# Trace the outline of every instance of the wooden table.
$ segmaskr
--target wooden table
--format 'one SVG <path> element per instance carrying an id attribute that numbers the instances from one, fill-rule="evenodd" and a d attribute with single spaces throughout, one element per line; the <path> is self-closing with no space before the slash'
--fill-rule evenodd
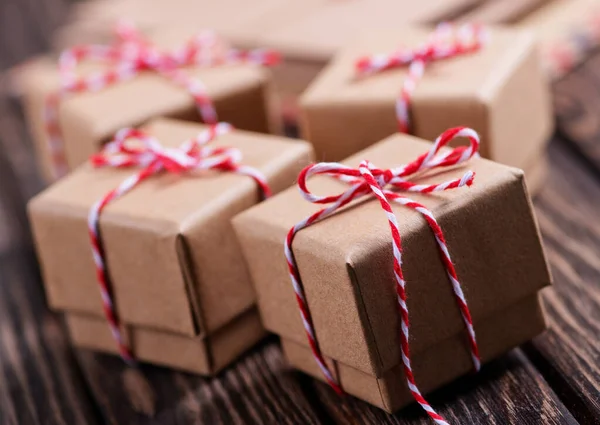
<path id="1" fill-rule="evenodd" d="M 326 385 L 293 371 L 286 365 L 276 339 L 269 339 L 215 379 L 206 379 L 145 365 L 139 372 L 127 369 L 118 358 L 70 348 L 60 317 L 47 311 L 25 213 L 25 201 L 42 188 L 34 163 L 31 146 L 18 100 L 10 95 L 6 79 L 0 79 L 0 366 L 0 422 L 8 424 L 242 424 L 246 423 L 267 424 L 431 424 L 416 405 L 392 416 L 355 399 L 338 397 Z M 555 281 L 554 289 L 544 293 L 544 303 L 549 317 L 550 331 L 484 367 L 478 375 L 465 377 L 435 393 L 429 400 L 451 423 L 470 424 L 600 424 L 600 54 L 554 86 L 558 129 L 548 149 L 552 172 L 534 202 Z M 2 68 L 45 46 L 48 32 L 61 20 L 59 12 L 40 21 L 31 35 L 17 39 L 6 52 L 6 29 L 0 32 L 0 46 L 4 47 L 0 61 Z M 38 3 L 33 0 L 3 0 L 0 9 L 22 10 Z M 43 0 L 49 11 L 64 6 L 64 0 Z"/>

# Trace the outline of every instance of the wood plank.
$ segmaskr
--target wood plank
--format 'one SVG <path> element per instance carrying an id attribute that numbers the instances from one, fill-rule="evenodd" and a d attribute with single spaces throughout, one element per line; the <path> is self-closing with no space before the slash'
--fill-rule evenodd
<path id="1" fill-rule="evenodd" d="M 572 424 L 578 423 L 519 349 L 515 350 L 483 367 L 479 374 L 460 379 L 429 396 L 428 400 L 441 415 L 452 424 Z M 390 415 L 353 398 L 341 398 L 323 382 L 315 383 L 315 389 L 330 414 L 338 424 L 347 424 L 358 423 L 362 424 L 427 425 L 432 423 L 423 413 L 419 406 L 413 405 L 394 415 Z"/>
<path id="2" fill-rule="evenodd" d="M 0 92 L 0 367 L 0 424 L 95 424 L 97 416 L 96 405 L 90 397 L 59 319 L 47 310 L 34 254 L 31 247 L 24 206 L 26 198 L 41 185 L 33 166 L 30 147 L 26 142 L 22 115 L 16 114 L 7 97 Z"/>
<path id="3" fill-rule="evenodd" d="M 562 137 L 570 141 L 595 169 L 600 171 L 600 54 L 596 54 L 574 72 L 554 84 L 554 102 L 557 118 L 557 128 Z"/>
<path id="4" fill-rule="evenodd" d="M 16 250 L 0 256 L 0 424 L 55 424 L 59 425 L 74 424 L 96 424 L 97 413 L 93 402 L 90 398 L 59 320 L 56 316 L 47 311 L 37 273 L 37 266 L 32 252 Z"/>
<path id="5" fill-rule="evenodd" d="M 90 387 L 108 424 L 194 424 L 199 423 L 222 424 L 315 424 L 328 422 L 313 407 L 303 391 L 301 383 L 296 374 L 284 363 L 281 350 L 272 338 L 255 349 L 213 380 L 143 364 L 138 371 L 128 368 L 121 359 L 80 349 L 78 357 Z"/>
<path id="6" fill-rule="evenodd" d="M 68 6 L 71 1 L 67 0 L 1 0 L 0 5 L 0 70 L 13 66 L 24 60 L 31 55 L 46 50 L 50 44 L 50 34 L 65 19 Z"/>
<path id="7" fill-rule="evenodd" d="M 538 195 L 535 202 L 538 218 L 555 283 L 553 291 L 545 292 L 544 297 L 551 331 L 526 346 L 527 353 L 577 419 L 583 423 L 593 423 L 600 415 L 600 342 L 597 338 L 600 334 L 600 259 L 597 254 L 600 250 L 600 186 L 574 154 L 563 146 L 553 145 L 550 151 L 552 172 L 547 185 Z"/>

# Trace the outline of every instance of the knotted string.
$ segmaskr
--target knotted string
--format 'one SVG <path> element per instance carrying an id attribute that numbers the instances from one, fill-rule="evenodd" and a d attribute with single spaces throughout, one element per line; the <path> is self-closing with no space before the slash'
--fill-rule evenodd
<path id="1" fill-rule="evenodd" d="M 400 341 L 403 366 L 409 389 L 416 400 L 437 424 L 448 424 L 445 420 L 435 412 L 419 391 L 412 371 L 409 347 L 409 318 L 406 300 L 405 282 L 402 269 L 402 252 L 401 239 L 397 219 L 389 203 L 393 202 L 411 208 L 421 213 L 432 230 L 468 334 L 471 357 L 475 370 L 480 370 L 480 359 L 471 316 L 448 249 L 443 232 L 431 211 L 421 204 L 399 193 L 406 192 L 429 193 L 454 189 L 471 185 L 475 174 L 468 170 L 461 178 L 437 184 L 415 184 L 408 179 L 415 173 L 462 164 L 477 154 L 479 147 L 479 136 L 473 129 L 458 127 L 446 131 L 437 138 L 430 151 L 420 156 L 414 161 L 396 168 L 388 169 L 379 169 L 368 161 L 362 161 L 357 169 L 337 163 L 319 163 L 308 166 L 299 174 L 298 185 L 302 196 L 311 203 L 330 204 L 292 227 L 287 235 L 284 248 L 290 275 L 309 343 L 316 361 L 327 381 L 336 392 L 343 394 L 342 388 L 327 366 L 318 344 L 311 316 L 295 259 L 292 250 L 292 243 L 297 232 L 333 214 L 339 209 L 353 201 L 366 196 L 376 196 L 387 216 L 392 237 L 393 255 L 393 266 L 401 323 Z M 311 175 L 323 174 L 345 181 L 351 185 L 348 189 L 338 194 L 325 196 L 315 195 L 307 187 L 307 180 Z M 457 147 L 447 152 L 438 152 L 441 148 L 457 137 L 465 137 L 470 141 L 470 145 Z M 394 191 L 384 188 L 389 185 Z"/>
<path id="2" fill-rule="evenodd" d="M 208 31 L 200 33 L 181 46 L 168 50 L 160 50 L 143 37 L 134 26 L 126 23 L 119 23 L 116 27 L 116 38 L 114 43 L 109 45 L 83 45 L 66 50 L 59 57 L 60 89 L 46 97 L 44 120 L 55 178 L 67 174 L 67 166 L 64 154 L 64 144 L 59 119 L 59 107 L 62 100 L 71 93 L 95 92 L 120 82 L 132 79 L 142 72 L 153 72 L 162 76 L 186 90 L 193 98 L 202 120 L 205 124 L 216 124 L 218 120 L 217 113 L 204 85 L 200 80 L 190 77 L 183 68 L 191 66 L 200 67 L 212 67 L 221 65 L 246 63 L 268 66 L 276 64 L 280 58 L 279 54 L 273 50 L 259 49 L 244 51 L 235 49 L 225 48 L 225 43 L 212 32 Z M 110 66 L 107 70 L 84 76 L 77 75 L 76 68 L 82 61 L 94 61 L 103 62 Z"/>
<path id="3" fill-rule="evenodd" d="M 418 83 L 423 76 L 426 66 L 432 62 L 473 53 L 479 50 L 486 42 L 487 34 L 481 26 L 470 24 L 457 28 L 452 25 L 445 23 L 439 25 L 422 45 L 413 49 L 404 48 L 390 54 L 380 54 L 362 57 L 357 60 L 355 65 L 357 74 L 361 77 L 400 67 L 408 66 L 408 74 L 403 83 L 400 93 L 396 100 L 396 116 L 400 133 L 409 133 L 411 129 L 409 110 L 412 98 Z"/>
<path id="4" fill-rule="evenodd" d="M 201 132 L 195 137 L 186 141 L 178 148 L 164 148 L 158 140 L 140 130 L 127 128 L 118 132 L 113 140 L 106 145 L 101 152 L 91 157 L 91 162 L 94 167 L 108 167 L 119 168 L 142 167 L 142 169 L 124 180 L 116 189 L 112 190 L 91 207 L 88 217 L 88 228 L 97 277 L 102 299 L 103 310 L 121 356 L 129 364 L 135 363 L 131 350 L 122 336 L 108 280 L 106 265 L 99 234 L 99 215 L 108 204 L 124 195 L 143 181 L 160 172 L 179 173 L 197 170 L 215 170 L 236 173 L 249 176 L 255 180 L 264 198 L 271 196 L 271 191 L 264 176 L 256 169 L 241 164 L 242 154 L 238 149 L 227 147 L 212 147 L 206 145 L 218 137 L 231 131 L 232 127 L 225 123 L 218 123 Z"/>

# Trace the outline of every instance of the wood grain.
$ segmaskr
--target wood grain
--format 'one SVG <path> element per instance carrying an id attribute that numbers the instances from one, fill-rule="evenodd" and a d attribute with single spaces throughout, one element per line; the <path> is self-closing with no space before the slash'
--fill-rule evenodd
<path id="1" fill-rule="evenodd" d="M 600 310 L 600 218 L 600 186 L 597 179 L 591 179 L 588 171 L 567 147 L 553 144 L 550 151 L 552 173 L 546 187 L 539 194 L 535 202 L 537 214 L 554 280 L 554 290 L 545 293 L 544 298 L 551 331 L 526 346 L 527 353 L 577 419 L 582 423 L 595 423 L 600 417 Z"/>
<path id="2" fill-rule="evenodd" d="M 583 156 L 585 161 L 598 172 L 600 172 L 600 117 L 598 113 L 600 109 L 600 54 L 596 54 L 585 63 L 573 72 L 554 84 L 554 103 L 557 119 L 557 129 L 561 137 L 570 143 Z"/>
<path id="3" fill-rule="evenodd" d="M 573 424 L 579 423 L 562 404 L 533 366 L 518 348 L 507 355 L 485 366 L 479 374 L 460 379 L 429 396 L 428 400 L 444 418 L 453 424 Z M 352 398 L 345 399 L 339 398 L 326 384 L 316 383 L 316 389 L 332 417 L 339 424 L 362 424 L 427 425 L 431 423 L 418 406 L 413 405 L 394 415 L 389 415 L 382 411 Z"/>
<path id="4" fill-rule="evenodd" d="M 107 423 L 112 424 L 198 424 L 202 423 L 219 424 L 313 424 L 324 423 L 325 418 L 321 417 L 304 394 L 301 384 L 302 380 L 284 363 L 280 349 L 273 339 L 258 347 L 213 380 L 147 365 L 136 371 L 127 368 L 119 358 L 81 350 L 78 356 L 86 377 Z"/>
<path id="5" fill-rule="evenodd" d="M 97 416 L 95 406 L 85 388 L 70 347 L 58 318 L 46 310 L 39 282 L 35 260 L 32 252 L 16 250 L 0 256 L 0 363 L 1 367 L 0 384 L 0 424 L 95 424 Z"/>

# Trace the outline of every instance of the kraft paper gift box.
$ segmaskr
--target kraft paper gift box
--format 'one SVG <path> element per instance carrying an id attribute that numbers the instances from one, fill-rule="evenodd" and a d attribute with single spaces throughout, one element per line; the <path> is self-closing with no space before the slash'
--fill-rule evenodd
<path id="1" fill-rule="evenodd" d="M 376 198 L 364 198 L 298 232 L 291 247 L 312 319 L 317 342 L 343 390 L 392 413 L 412 401 L 403 373 L 400 351 L 400 322 L 393 270 L 392 238 L 385 213 Z M 468 169 L 476 173 L 473 186 L 429 194 L 409 193 L 409 197 L 429 209 L 441 226 L 472 316 L 482 361 L 486 362 L 542 332 L 546 326 L 537 293 L 551 281 L 522 171 L 480 158 L 474 158 L 462 165 L 421 175 L 411 180 L 418 184 L 438 183 L 462 177 Z M 428 393 L 473 369 L 465 327 L 431 229 L 416 210 L 391 203 L 400 228 L 410 324 L 410 347 L 414 374 L 420 389 Z M 322 378 L 310 351 L 284 254 L 284 240 L 290 228 L 327 205 L 315 205 L 304 200 L 296 187 L 290 189 L 238 215 L 233 222 L 257 292 L 259 309 L 265 327 L 282 338 L 283 349 L 291 365 L 315 377 Z M 355 167 L 365 158 L 382 169 L 399 166 L 428 151 L 431 145 L 412 136 L 396 134 L 347 159 L 344 164 Z M 325 196 L 341 193 L 349 188 L 347 184 L 327 176 L 310 177 L 307 183 L 312 193 Z"/>
<path id="2" fill-rule="evenodd" d="M 495 161 L 527 170 L 544 149 L 553 127 L 549 87 L 541 70 L 533 37 L 526 33 L 510 30 L 492 29 L 489 34 L 489 41 L 477 51 L 456 57 L 438 60 L 426 65 L 423 77 L 419 80 L 409 102 L 410 133 L 431 141 L 446 128 L 462 125 L 476 129 L 482 137 L 481 155 Z M 359 58 L 379 54 L 390 54 L 402 47 L 416 48 L 426 42 L 431 33 L 431 29 L 407 27 L 399 30 L 374 33 L 361 38 L 340 52 L 336 57 L 310 86 L 301 98 L 301 128 L 303 137 L 313 143 L 318 160 L 340 160 L 397 131 L 396 102 L 408 73 L 408 66 L 357 77 L 356 63 Z"/>
<path id="3" fill-rule="evenodd" d="M 70 170 L 81 164 L 118 130 L 123 127 L 140 125 L 153 118 L 164 116 L 196 121 L 201 119 L 193 98 L 187 89 L 173 82 L 170 78 L 151 71 L 144 71 L 130 79 L 96 90 L 68 94 L 59 104 L 57 117 L 62 139 L 61 148 L 64 152 L 66 167 Z M 277 131 L 276 124 L 272 119 L 271 103 L 270 72 L 263 67 L 249 64 L 223 64 L 212 66 L 195 66 L 183 68 L 184 72 L 201 83 L 214 104 L 219 120 L 228 122 L 241 129 L 267 133 Z M 43 175 L 49 182 L 57 178 L 56 167 L 50 148 L 44 117 L 44 107 L 48 96 L 59 89 L 59 72 L 57 62 L 50 60 L 39 61 L 26 68 L 20 82 L 24 95 L 25 111 L 33 137 Z M 155 31 L 147 38 L 160 49 L 170 49 L 182 46 L 200 31 L 180 28 Z M 89 76 L 97 72 L 105 72 L 117 66 L 105 61 L 83 60 L 75 72 L 80 76 Z"/>
<path id="4" fill-rule="evenodd" d="M 222 171 L 188 172 L 178 175 L 163 172 L 152 176 L 106 207 L 99 218 L 99 231 L 116 310 L 135 356 L 139 359 L 206 374 L 213 373 L 263 336 L 255 306 L 255 295 L 230 221 L 233 216 L 260 201 L 261 195 L 256 182 L 249 176 Z M 85 164 L 31 200 L 28 209 L 49 305 L 52 309 L 66 312 L 74 344 L 106 351 L 116 351 L 104 316 L 88 230 L 88 216 L 91 206 L 137 171 L 131 168 L 93 168 L 91 164 Z M 267 135 L 234 130 L 218 137 L 210 146 L 238 148 L 242 154 L 241 164 L 253 167 L 264 175 L 274 194 L 293 184 L 300 169 L 310 161 L 313 151 L 308 143 Z M 204 125 L 160 118 L 143 128 L 167 147 L 175 147 L 208 127 Z M 193 363 L 194 354 L 203 351 L 203 356 Z M 163 353 L 154 352 L 161 346 Z"/>

